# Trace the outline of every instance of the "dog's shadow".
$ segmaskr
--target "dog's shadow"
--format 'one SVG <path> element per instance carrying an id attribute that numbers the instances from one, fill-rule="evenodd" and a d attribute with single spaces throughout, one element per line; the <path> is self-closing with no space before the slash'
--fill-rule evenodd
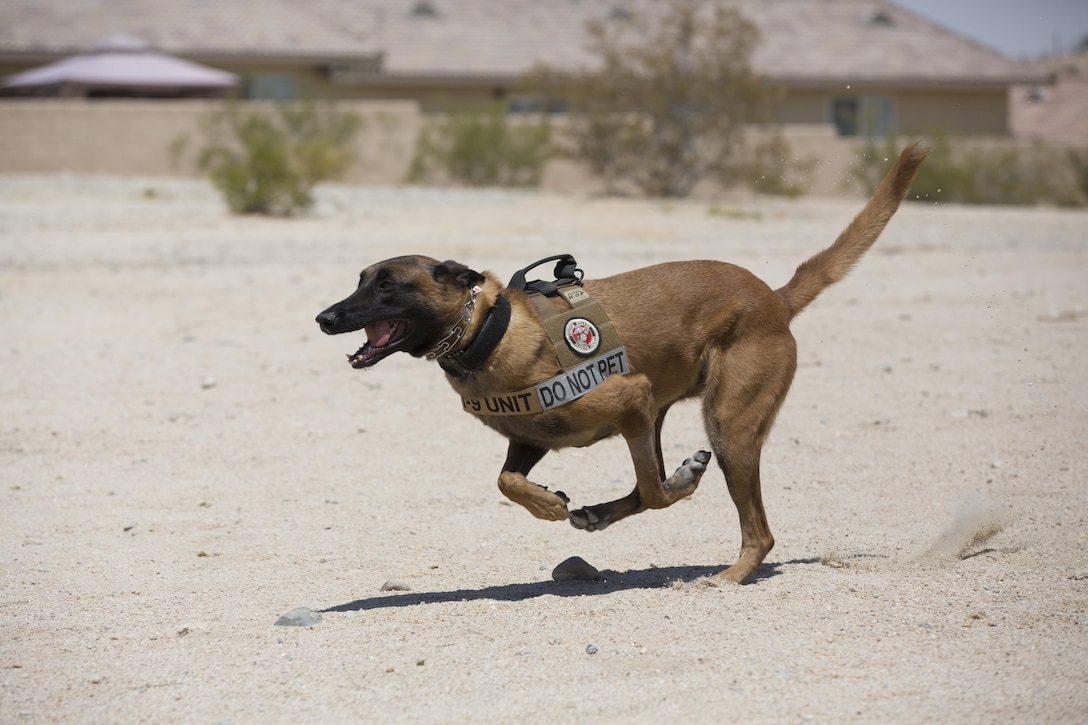
<path id="1" fill-rule="evenodd" d="M 544 581 L 501 585 L 474 589 L 385 595 L 361 599 L 319 610 L 324 613 L 365 611 L 428 604 L 485 600 L 510 601 L 522 601 L 548 595 L 565 597 L 605 595 L 625 590 L 663 588 L 678 582 L 689 583 L 720 572 L 723 567 L 718 564 L 652 568 L 621 572 L 606 570 L 601 572 L 601 579 L 594 581 L 570 581 L 566 582 Z M 774 563 L 764 563 L 745 584 L 750 585 L 779 575 L 783 566 L 819 563 L 820 559 L 814 558 Z"/>

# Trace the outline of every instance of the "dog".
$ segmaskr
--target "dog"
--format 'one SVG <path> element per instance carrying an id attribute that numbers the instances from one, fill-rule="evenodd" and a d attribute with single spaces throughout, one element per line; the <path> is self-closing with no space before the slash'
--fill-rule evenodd
<path id="1" fill-rule="evenodd" d="M 569 522 L 576 528 L 595 532 L 644 510 L 665 508 L 695 492 L 712 455 L 699 450 L 666 477 L 660 438 L 664 417 L 675 402 L 700 396 L 706 432 L 740 519 L 741 549 L 735 562 L 714 576 L 740 584 L 754 574 L 774 545 L 761 498 L 760 452 L 794 378 L 797 356 L 789 323 L 826 288 L 844 278 L 876 240 L 898 208 L 930 149 L 918 142 L 904 150 L 861 211 L 830 246 L 801 264 L 787 284 L 775 291 L 744 268 L 718 261 L 669 262 L 584 282 L 584 290 L 601 306 L 625 346 L 627 369 L 603 378 L 597 387 L 567 404 L 525 415 L 490 414 L 488 409 L 474 411 L 483 423 L 508 438 L 508 452 L 498 479 L 499 491 L 540 519 Z M 347 359 L 355 369 L 369 368 L 396 352 L 439 360 L 453 389 L 467 402 L 528 389 L 563 373 L 537 307 L 518 286 L 504 286 L 491 272 L 480 273 L 459 262 L 404 255 L 364 268 L 354 293 L 316 316 L 321 330 L 330 335 L 365 330 L 367 342 Z M 569 497 L 528 480 L 531 470 L 548 451 L 589 445 L 618 434 L 627 442 L 637 482 L 630 494 L 613 501 L 568 511 Z"/>

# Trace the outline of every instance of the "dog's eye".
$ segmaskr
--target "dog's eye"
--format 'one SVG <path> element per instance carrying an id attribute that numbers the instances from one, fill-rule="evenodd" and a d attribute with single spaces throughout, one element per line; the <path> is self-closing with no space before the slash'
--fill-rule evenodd
<path id="1" fill-rule="evenodd" d="M 377 289 L 382 292 L 388 292 L 394 289 L 395 285 L 392 281 L 388 279 L 384 279 L 377 283 Z"/>

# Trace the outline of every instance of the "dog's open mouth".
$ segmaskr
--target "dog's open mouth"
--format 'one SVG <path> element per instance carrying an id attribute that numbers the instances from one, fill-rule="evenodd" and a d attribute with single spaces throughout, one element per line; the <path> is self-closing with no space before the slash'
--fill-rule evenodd
<path id="1" fill-rule="evenodd" d="M 348 360 L 352 367 L 357 369 L 367 367 L 395 351 L 398 344 L 403 341 L 410 331 L 410 326 L 406 320 L 385 320 L 364 327 L 367 338 L 367 343 L 353 354 L 347 356 Z"/>

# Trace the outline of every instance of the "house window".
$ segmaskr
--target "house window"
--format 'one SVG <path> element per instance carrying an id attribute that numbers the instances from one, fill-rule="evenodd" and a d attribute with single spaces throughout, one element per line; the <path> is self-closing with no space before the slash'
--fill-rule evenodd
<path id="1" fill-rule="evenodd" d="M 426 18 L 435 18 L 439 15 L 438 11 L 433 4 L 424 0 L 415 4 L 411 11 L 411 15 L 415 17 Z"/>
<path id="2" fill-rule="evenodd" d="M 568 112 L 566 102 L 559 99 L 547 99 L 536 96 L 517 96 L 510 97 L 506 104 L 507 112 L 511 114 L 559 114 Z"/>
<path id="3" fill-rule="evenodd" d="M 247 97 L 256 100 L 289 101 L 295 98 L 294 78 L 287 74 L 259 74 L 250 78 L 247 87 Z"/>
<path id="4" fill-rule="evenodd" d="M 863 97 L 836 98 L 831 101 L 831 119 L 841 136 L 857 136 L 880 137 L 895 133 L 896 127 L 893 99 L 879 96 L 861 96 Z"/>

